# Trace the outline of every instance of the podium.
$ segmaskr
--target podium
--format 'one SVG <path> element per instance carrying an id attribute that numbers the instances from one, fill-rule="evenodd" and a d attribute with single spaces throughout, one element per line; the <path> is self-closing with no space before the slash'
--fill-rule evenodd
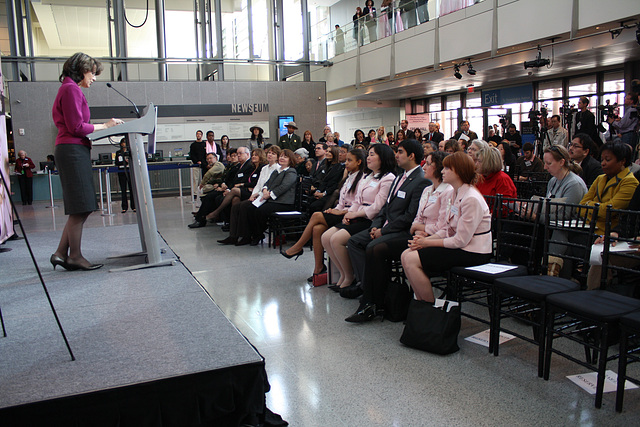
<path id="1" fill-rule="evenodd" d="M 113 136 L 127 135 L 130 143 L 130 155 L 129 168 L 131 175 L 131 184 L 137 210 L 137 218 L 142 250 L 136 253 L 117 256 L 113 258 L 136 256 L 145 256 L 146 263 L 137 265 L 110 270 L 110 272 L 132 270 L 170 265 L 175 265 L 175 259 L 163 260 L 159 240 L 147 164 L 147 157 L 144 147 L 142 135 L 149 135 L 149 145 L 152 149 L 155 144 L 155 136 L 157 120 L 157 107 L 150 103 L 144 110 L 141 118 L 116 126 L 91 133 L 87 136 L 90 140 L 94 141 Z"/>

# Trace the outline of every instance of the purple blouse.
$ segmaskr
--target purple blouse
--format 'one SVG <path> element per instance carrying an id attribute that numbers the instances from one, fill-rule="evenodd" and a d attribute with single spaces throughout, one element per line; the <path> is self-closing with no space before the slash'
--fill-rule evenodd
<path id="1" fill-rule="evenodd" d="M 90 110 L 86 99 L 80 87 L 69 77 L 65 77 L 55 99 L 52 110 L 52 115 L 54 123 L 58 130 L 55 144 L 76 144 L 91 147 L 91 142 L 86 136 L 94 131 L 94 125 L 89 123 L 90 117 Z"/>

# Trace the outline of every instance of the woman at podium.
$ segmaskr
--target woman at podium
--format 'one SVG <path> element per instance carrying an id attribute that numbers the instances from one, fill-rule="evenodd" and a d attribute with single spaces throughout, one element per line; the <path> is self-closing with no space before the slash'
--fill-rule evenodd
<path id="1" fill-rule="evenodd" d="M 95 131 L 112 127 L 123 123 L 123 120 L 111 118 L 106 124 L 90 124 L 90 112 L 87 101 L 81 88 L 88 89 L 104 68 L 99 61 L 83 53 L 76 53 L 65 62 L 60 78 L 61 84 L 53 105 L 52 112 L 53 121 L 58 130 L 55 145 L 55 157 L 62 187 L 65 212 L 68 217 L 57 249 L 49 260 L 54 268 L 59 265 L 68 270 L 92 270 L 102 267 L 102 264 L 93 264 L 83 257 L 81 249 L 81 240 L 84 223 L 93 210 L 97 210 L 96 194 L 93 185 L 91 158 L 91 142 L 86 136 Z"/>

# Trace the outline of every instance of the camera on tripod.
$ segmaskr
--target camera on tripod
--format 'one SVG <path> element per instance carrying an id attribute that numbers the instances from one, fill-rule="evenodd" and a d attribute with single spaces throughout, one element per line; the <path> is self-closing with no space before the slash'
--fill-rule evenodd
<path id="1" fill-rule="evenodd" d="M 618 109 L 618 105 L 617 102 L 612 105 L 611 105 L 609 100 L 607 100 L 605 105 L 600 105 L 597 107 L 599 111 L 601 114 L 602 120 L 600 121 L 606 121 L 611 118 L 614 119 L 620 118 L 616 111 Z"/>
<path id="2" fill-rule="evenodd" d="M 563 116 L 565 124 L 566 123 L 571 123 L 573 119 L 573 114 L 578 112 L 577 108 L 575 108 L 575 104 L 571 104 L 571 105 L 567 102 L 566 102 L 560 107 L 559 111 L 562 116 Z"/>
<path id="3" fill-rule="evenodd" d="M 504 114 L 499 114 L 498 117 L 500 118 L 499 121 L 500 125 L 504 128 L 506 128 L 508 125 L 509 124 L 508 115 Z"/>
<path id="4" fill-rule="evenodd" d="M 546 117 L 548 112 L 547 108 L 545 104 L 543 104 L 540 109 L 541 110 L 535 110 L 533 106 L 529 112 L 528 117 L 531 122 L 539 122 L 542 117 Z"/>

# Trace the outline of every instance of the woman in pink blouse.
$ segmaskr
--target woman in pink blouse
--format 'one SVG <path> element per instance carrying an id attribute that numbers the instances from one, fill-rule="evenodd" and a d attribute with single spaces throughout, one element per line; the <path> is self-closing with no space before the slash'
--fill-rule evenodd
<path id="1" fill-rule="evenodd" d="M 427 157 L 423 169 L 425 173 L 425 178 L 429 179 L 433 184 L 425 188 L 422 194 L 416 217 L 410 229 L 410 234 L 418 236 L 428 236 L 434 234 L 437 230 L 437 223 L 442 207 L 446 208 L 446 203 L 441 203 L 449 197 L 452 190 L 451 185 L 442 181 L 443 160 L 449 153 L 441 152 L 432 152 Z"/>
<path id="2" fill-rule="evenodd" d="M 356 195 L 356 190 L 360 181 L 364 174 L 366 164 L 365 159 L 366 155 L 364 151 L 359 149 L 355 149 L 347 154 L 345 169 L 347 175 L 340 187 L 340 194 L 338 203 L 336 207 L 332 209 L 328 209 L 323 212 L 315 212 L 311 217 L 300 239 L 291 247 L 285 251 L 281 251 L 281 254 L 287 258 L 299 257 L 304 251 L 303 246 L 313 237 L 313 246 L 315 261 L 314 275 L 321 274 L 326 268 L 324 265 L 324 249 L 320 240 L 323 233 L 329 228 L 339 223 L 352 205 Z"/>
<path id="3" fill-rule="evenodd" d="M 382 144 L 375 144 L 370 147 L 367 159 L 367 167 L 371 170 L 370 174 L 359 183 L 354 202 L 340 223 L 326 231 L 322 236 L 322 244 L 331 259 L 336 266 L 340 274 L 340 280 L 334 285 L 329 287 L 338 293 L 341 288 L 351 285 L 354 279 L 354 272 L 346 246 L 348 241 L 351 236 L 370 227 L 371 223 L 385 203 L 395 176 L 393 172 L 396 166 L 395 154 L 389 146 Z"/>
<path id="4" fill-rule="evenodd" d="M 95 131 L 112 127 L 122 123 L 122 120 L 113 118 L 104 124 L 90 124 L 90 112 L 87 101 L 81 88 L 89 88 L 103 69 L 100 62 L 83 53 L 76 53 L 65 62 L 60 79 L 62 84 L 55 99 L 52 111 L 53 121 L 58 130 L 55 144 L 55 157 L 62 187 L 65 212 L 68 216 L 57 250 L 51 256 L 50 261 L 54 268 L 59 265 L 68 270 L 91 270 L 100 268 L 103 264 L 92 264 L 82 256 L 81 243 L 83 224 L 92 211 L 97 210 L 96 195 L 93 185 L 91 158 L 91 142 L 86 136 Z"/>
<path id="5" fill-rule="evenodd" d="M 409 248 L 403 252 L 401 260 L 406 275 L 413 289 L 417 299 L 429 302 L 435 301 L 429 275 L 440 274 L 455 266 L 472 266 L 489 262 L 492 250 L 491 219 L 489 209 L 482 194 L 475 188 L 476 174 L 473 161 L 463 152 L 457 152 L 446 157 L 443 162 L 443 182 L 450 184 L 453 189 L 443 201 L 446 205 L 446 209 L 442 210 L 436 226 L 436 232 L 429 236 L 417 236 L 409 241 Z"/>

